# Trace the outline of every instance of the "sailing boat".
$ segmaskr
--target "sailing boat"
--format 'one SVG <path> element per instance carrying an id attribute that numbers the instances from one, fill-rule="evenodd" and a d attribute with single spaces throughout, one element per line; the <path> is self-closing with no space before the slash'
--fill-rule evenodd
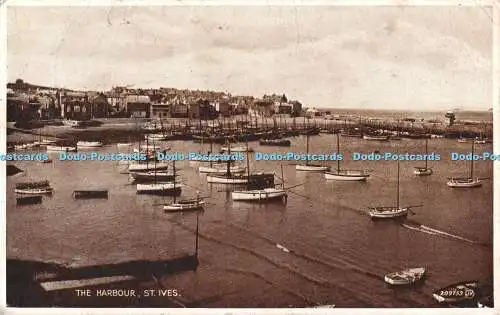
<path id="1" fill-rule="evenodd" d="M 425 166 L 423 167 L 415 167 L 414 174 L 416 175 L 423 176 L 427 176 L 432 174 L 433 172 L 431 168 L 428 168 L 428 140 L 426 137 L 425 142 Z"/>
<path id="2" fill-rule="evenodd" d="M 283 167 L 281 165 L 282 179 L 282 188 L 277 188 L 273 187 L 261 189 L 250 189 L 250 181 L 247 182 L 247 190 L 235 191 L 231 192 L 232 199 L 235 201 L 257 201 L 270 200 L 280 198 L 287 199 L 287 193 L 284 187 Z M 248 178 L 250 178 L 250 167 L 248 153 L 247 154 L 247 162 Z"/>
<path id="3" fill-rule="evenodd" d="M 168 194 L 179 195 L 181 192 L 181 188 L 185 185 L 175 183 L 175 174 L 173 182 L 158 182 L 158 178 L 156 177 L 157 171 L 154 167 L 154 183 L 146 184 L 137 184 L 136 187 L 137 193 L 154 194 Z M 154 162 L 156 165 L 156 158 Z"/>
<path id="4" fill-rule="evenodd" d="M 174 198 L 173 203 L 168 204 L 163 206 L 164 211 L 166 212 L 189 211 L 194 210 L 198 210 L 203 208 L 204 201 L 199 197 L 199 193 L 195 199 L 182 200 L 176 201 L 176 196 L 174 193 Z M 175 176 L 175 161 L 173 161 L 173 166 L 174 178 Z M 175 191 L 176 185 L 175 180 L 173 183 L 173 188 Z"/>
<path id="5" fill-rule="evenodd" d="M 325 172 L 325 178 L 328 180 L 351 181 L 364 181 L 371 175 L 365 173 L 363 170 L 340 170 L 340 161 L 339 157 L 340 153 L 339 142 L 339 133 L 336 134 L 337 142 L 337 170 L 332 172 Z"/>
<path id="6" fill-rule="evenodd" d="M 309 133 L 307 133 L 306 136 L 306 153 L 307 157 L 306 164 L 304 165 L 300 164 L 296 165 L 296 170 L 299 171 L 321 171 L 319 172 L 328 171 L 331 167 L 318 164 L 311 164 L 309 161 Z"/>
<path id="7" fill-rule="evenodd" d="M 478 187 L 482 185 L 482 184 L 479 178 L 474 179 L 473 177 L 474 165 L 474 158 L 472 158 L 471 157 L 471 161 L 470 172 L 469 177 L 467 177 L 449 178 L 448 183 L 447 181 L 447 186 L 453 188 L 467 188 Z M 471 153 L 472 157 L 474 157 L 474 141 L 472 141 L 472 151 Z"/>
<path id="8" fill-rule="evenodd" d="M 215 173 L 207 173 L 207 183 L 230 184 L 248 184 L 252 180 L 266 182 L 274 182 L 274 173 L 259 172 L 252 174 L 248 173 L 247 175 L 241 174 L 233 174 L 231 170 L 231 160 L 227 160 L 227 168 L 225 174 Z M 231 149 L 228 151 L 228 155 L 231 156 Z M 230 148 L 230 145 L 227 146 Z"/>
<path id="9" fill-rule="evenodd" d="M 146 157 L 146 163 L 139 161 L 132 163 L 130 163 L 128 169 L 129 173 L 136 172 L 147 172 L 152 170 L 156 173 L 157 170 L 167 170 L 169 166 L 168 161 L 161 160 L 157 162 L 157 152 L 154 141 L 153 144 L 153 150 L 149 147 L 149 143 L 146 138 L 146 145 L 145 149 Z M 139 150 L 134 149 L 134 153 L 139 153 L 144 152 L 139 141 Z M 149 162 L 149 155 L 153 155 L 155 163 L 151 164 Z M 156 178 L 156 174 L 154 177 Z"/>
<path id="10" fill-rule="evenodd" d="M 397 169 L 398 173 L 397 178 L 397 193 L 396 206 L 389 206 L 369 207 L 369 214 L 372 219 L 390 219 L 394 218 L 407 216 L 410 208 L 419 206 L 413 206 L 401 207 L 400 204 L 400 164 L 398 159 Z"/>
<path id="11" fill-rule="evenodd" d="M 223 168 L 213 166 L 213 160 L 209 157 L 208 162 L 210 162 L 210 164 L 207 168 L 207 166 L 199 166 L 199 172 L 202 173 L 216 173 L 223 174 L 227 172 L 227 170 Z M 243 173 L 247 170 L 243 167 L 235 165 L 231 165 L 230 168 L 230 172 L 234 174 Z M 213 149 L 213 142 L 210 142 L 210 153 L 208 154 L 211 154 Z"/>

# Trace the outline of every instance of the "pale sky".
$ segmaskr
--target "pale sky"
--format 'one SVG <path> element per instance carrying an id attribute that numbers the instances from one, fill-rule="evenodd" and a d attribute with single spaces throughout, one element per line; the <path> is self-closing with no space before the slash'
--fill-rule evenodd
<path id="1" fill-rule="evenodd" d="M 36 84 L 79 89 L 107 90 L 115 85 L 133 85 L 137 87 L 168 87 L 223 91 L 238 95 L 252 95 L 260 98 L 264 93 L 284 93 L 310 107 L 413 109 L 487 109 L 492 107 L 492 50 L 491 9 L 483 7 L 268 7 L 264 6 L 162 7 L 8 7 L 8 78 L 11 82 L 18 78 Z"/>

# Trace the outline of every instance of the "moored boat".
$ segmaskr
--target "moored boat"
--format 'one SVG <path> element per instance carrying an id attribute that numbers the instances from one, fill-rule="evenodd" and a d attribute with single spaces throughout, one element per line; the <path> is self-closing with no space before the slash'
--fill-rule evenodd
<path id="1" fill-rule="evenodd" d="M 72 193 L 75 199 L 84 198 L 88 199 L 93 198 L 108 198 L 108 190 L 76 190 Z"/>
<path id="2" fill-rule="evenodd" d="M 389 136 L 385 135 L 363 135 L 363 139 L 365 140 L 376 141 L 387 141 L 389 140 Z"/>
<path id="3" fill-rule="evenodd" d="M 349 181 L 366 181 L 369 177 L 370 175 L 365 173 L 365 171 L 361 170 L 333 170 L 335 171 L 331 171 L 325 172 L 325 178 L 328 180 Z"/>
<path id="4" fill-rule="evenodd" d="M 411 268 L 396 272 L 390 273 L 385 275 L 384 280 L 387 283 L 393 285 L 403 285 L 412 284 L 424 278 L 426 271 L 426 269 L 422 267 L 416 268 Z"/>
<path id="5" fill-rule="evenodd" d="M 117 147 L 128 147 L 132 146 L 132 143 L 117 143 Z"/>
<path id="6" fill-rule="evenodd" d="M 365 173 L 365 171 L 361 170 L 340 170 L 340 159 L 337 159 L 337 169 L 333 171 L 329 171 L 325 172 L 325 177 L 327 180 L 350 181 L 366 181 L 370 175 Z M 336 136 L 337 142 L 337 155 L 340 156 L 340 140 L 338 132 Z"/>
<path id="7" fill-rule="evenodd" d="M 263 188 L 265 189 L 260 189 L 244 191 L 233 191 L 231 194 L 233 200 L 238 201 L 258 201 L 275 199 L 287 197 L 287 193 L 285 189 L 277 188 Z"/>
<path id="8" fill-rule="evenodd" d="M 142 181 L 144 182 L 157 180 L 158 181 L 171 181 L 175 179 L 175 175 L 173 173 L 169 172 L 164 172 L 146 171 L 140 172 L 142 171 L 132 171 L 134 172 L 129 172 L 129 175 L 131 179 L 139 182 Z"/>
<path id="9" fill-rule="evenodd" d="M 16 199 L 17 205 L 18 205 L 37 204 L 42 202 L 42 196 L 40 195 L 36 195 L 34 196 L 17 197 Z"/>
<path id="10" fill-rule="evenodd" d="M 99 141 L 78 141 L 77 144 L 77 148 L 89 148 L 102 147 L 103 145 L 103 143 Z"/>
<path id="11" fill-rule="evenodd" d="M 407 216 L 408 212 L 408 208 L 396 207 L 372 207 L 370 208 L 369 209 L 369 215 L 370 215 L 372 219 L 388 219 L 400 217 Z"/>
<path id="12" fill-rule="evenodd" d="M 205 204 L 204 200 L 200 199 L 201 198 L 197 198 L 195 199 L 191 199 L 176 201 L 170 204 L 164 205 L 163 208 L 165 212 L 170 212 L 187 211 L 198 210 L 202 209 L 204 204 Z"/>
<path id="13" fill-rule="evenodd" d="M 51 152 L 73 152 L 77 151 L 77 147 L 71 146 L 47 145 L 46 150 L 46 151 Z"/>
<path id="14" fill-rule="evenodd" d="M 482 184 L 480 179 L 478 178 L 473 179 L 474 169 L 474 159 L 471 159 L 470 170 L 469 176 L 467 177 L 454 177 L 448 178 L 447 185 L 448 187 L 453 188 L 471 188 L 480 187 Z M 474 156 L 474 141 L 472 141 L 472 150 L 471 155 Z"/>
<path id="15" fill-rule="evenodd" d="M 165 183 L 161 183 L 141 184 L 137 184 L 136 187 L 137 193 L 144 193 L 165 194 L 180 194 L 181 190 L 181 188 L 185 185 L 179 184 L 175 184 L 172 182 L 167 182 Z"/>
<path id="16" fill-rule="evenodd" d="M 253 152 L 253 149 L 251 148 L 247 148 L 243 146 L 233 146 L 235 147 L 222 146 L 221 149 L 221 151 L 228 152 Z"/>
<path id="17" fill-rule="evenodd" d="M 481 180 L 477 178 L 476 179 L 472 178 L 468 177 L 470 178 L 460 177 L 462 178 L 449 178 L 447 182 L 447 186 L 451 188 L 471 188 L 480 187 L 482 184 Z"/>
<path id="18" fill-rule="evenodd" d="M 145 171 L 154 170 L 165 170 L 169 168 L 170 163 L 167 161 L 158 161 L 154 163 L 130 163 L 128 169 L 129 172 Z"/>
<path id="19" fill-rule="evenodd" d="M 48 181 L 40 181 L 36 182 L 16 183 L 15 192 L 21 194 L 49 194 L 53 192 L 53 189 Z"/>
<path id="20" fill-rule="evenodd" d="M 373 220 L 378 219 L 391 219 L 403 217 L 407 216 L 411 208 L 415 207 L 419 207 L 422 205 L 415 206 L 411 206 L 401 207 L 400 204 L 400 164 L 398 159 L 397 168 L 397 181 L 396 202 L 396 206 L 385 206 L 369 207 L 368 213 Z"/>
<path id="21" fill-rule="evenodd" d="M 322 172 L 327 171 L 331 168 L 328 166 L 326 166 L 318 164 L 306 164 L 304 165 L 296 165 L 296 170 L 299 171 Z"/>
<path id="22" fill-rule="evenodd" d="M 310 163 L 309 156 L 309 134 L 307 134 L 306 137 L 306 153 L 307 159 L 305 164 L 297 164 L 296 166 L 296 170 L 299 171 L 320 172 L 328 171 L 330 168 L 329 166 L 325 166 L 320 164 L 316 164 Z"/>
<path id="23" fill-rule="evenodd" d="M 426 137 L 425 142 L 425 166 L 423 167 L 415 167 L 414 174 L 420 176 L 427 176 L 432 174 L 433 173 L 432 169 L 428 167 L 428 140 Z"/>
<path id="24" fill-rule="evenodd" d="M 259 144 L 265 146 L 289 146 L 291 145 L 291 141 L 287 139 L 263 139 L 259 141 Z"/>
<path id="25" fill-rule="evenodd" d="M 253 173 L 249 175 L 245 174 L 227 174 L 207 173 L 207 183 L 232 184 L 247 184 L 252 181 L 261 182 L 265 182 L 269 183 L 274 182 L 274 173 L 266 172 L 260 172 L 256 173 Z"/>
<path id="26" fill-rule="evenodd" d="M 202 173 L 211 173 L 222 174 L 227 173 L 227 168 L 215 167 L 200 166 L 199 168 L 199 172 Z M 230 167 L 230 172 L 233 174 L 240 174 L 245 172 L 247 168 L 235 165 Z"/>

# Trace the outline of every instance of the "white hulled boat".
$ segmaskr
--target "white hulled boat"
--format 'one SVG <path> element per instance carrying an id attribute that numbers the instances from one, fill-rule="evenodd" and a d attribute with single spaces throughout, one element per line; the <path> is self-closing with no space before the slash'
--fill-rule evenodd
<path id="1" fill-rule="evenodd" d="M 299 171 L 320 172 L 328 171 L 330 168 L 329 166 L 325 166 L 320 164 L 316 164 L 310 163 L 310 159 L 307 159 L 305 164 L 297 164 L 296 166 L 296 170 Z M 308 158 L 309 152 L 309 134 L 306 134 L 306 155 Z"/>
<path id="2" fill-rule="evenodd" d="M 168 172 L 143 171 L 145 172 L 129 172 L 129 175 L 132 180 L 139 181 L 171 181 L 175 180 L 175 176 L 172 172 Z"/>
<path id="3" fill-rule="evenodd" d="M 202 199 L 186 199 L 188 200 L 184 200 L 176 201 L 170 204 L 165 205 L 164 204 L 163 209 L 167 212 L 190 211 L 202 209 L 205 203 Z"/>
<path id="4" fill-rule="evenodd" d="M 426 269 L 422 267 L 416 268 L 411 268 L 400 271 L 387 274 L 384 278 L 385 282 L 392 285 L 404 285 L 411 284 L 423 279 L 426 273 Z"/>
<path id="5" fill-rule="evenodd" d="M 199 172 L 202 173 L 211 173 L 222 174 L 227 173 L 227 169 L 226 168 L 205 166 L 200 166 L 199 168 Z M 245 172 L 247 168 L 235 165 L 230 167 L 230 172 L 233 174 L 240 174 Z"/>
<path id="6" fill-rule="evenodd" d="M 155 163 L 145 163 L 143 162 L 139 163 L 135 162 L 129 163 L 128 171 L 131 172 L 145 171 L 158 170 L 167 170 L 170 164 L 168 161 L 158 161 Z"/>
<path id="7" fill-rule="evenodd" d="M 327 180 L 350 181 L 365 181 L 370 175 L 365 173 L 365 171 L 361 170 L 340 170 L 340 159 L 337 159 L 337 170 L 333 171 L 325 172 L 325 177 Z M 336 134 L 337 140 L 337 156 L 341 155 L 340 154 L 340 150 L 339 145 L 340 147 L 339 133 Z"/>
<path id="8" fill-rule="evenodd" d="M 389 140 L 389 136 L 383 135 L 363 135 L 363 139 L 365 140 L 376 141 L 387 141 Z"/>
<path id="9" fill-rule="evenodd" d="M 202 209 L 204 202 L 197 194 L 197 199 L 189 199 L 177 201 L 176 199 L 176 195 L 174 193 L 174 199 L 172 203 L 164 205 L 163 208 L 165 212 L 183 211 L 187 211 L 198 210 Z M 175 178 L 176 170 L 175 165 L 175 161 L 173 161 L 173 172 Z M 175 188 L 176 182 L 175 184 L 175 180 L 173 183 Z"/>
<path id="10" fill-rule="evenodd" d="M 41 144 L 42 145 L 48 145 L 55 144 L 56 142 L 56 140 L 46 139 L 42 139 Z"/>
<path id="11" fill-rule="evenodd" d="M 138 193 L 166 193 L 164 194 L 173 193 L 177 193 L 181 191 L 181 189 L 184 185 L 180 184 L 176 184 L 172 182 L 168 182 L 164 183 L 160 183 L 142 184 L 137 184 L 136 187 Z"/>
<path id="12" fill-rule="evenodd" d="M 73 152 L 77 151 L 77 147 L 71 146 L 52 145 L 47 145 L 46 147 L 46 151 L 51 152 Z"/>
<path id="13" fill-rule="evenodd" d="M 400 195 L 399 197 L 400 191 L 400 165 L 398 159 L 397 170 L 397 193 L 396 206 L 385 206 L 369 207 L 369 214 L 372 219 L 390 219 L 407 216 L 409 211 L 413 207 L 419 207 L 417 206 L 413 206 L 401 207 L 400 204 Z"/>
<path id="14" fill-rule="evenodd" d="M 221 149 L 221 151 L 228 152 L 253 152 L 253 149 L 251 148 L 246 148 L 243 146 L 236 146 L 230 147 L 226 146 L 222 146 Z"/>
<path id="15" fill-rule="evenodd" d="M 415 167 L 414 174 L 420 176 L 427 176 L 432 174 L 433 173 L 432 169 L 428 167 L 428 157 L 427 159 L 428 151 L 428 140 L 426 137 L 425 142 L 425 166 L 423 167 Z"/>
<path id="16" fill-rule="evenodd" d="M 132 143 L 117 143 L 117 147 L 128 147 L 132 146 Z"/>
<path id="17" fill-rule="evenodd" d="M 34 195 L 43 194 L 51 194 L 53 191 L 53 189 L 48 181 L 37 181 L 39 182 L 34 182 L 20 183 L 16 184 L 15 191 L 16 193 L 23 194 L 36 194 Z"/>
<path id="18" fill-rule="evenodd" d="M 482 184 L 480 179 L 478 178 L 473 179 L 474 165 L 474 159 L 471 159 L 470 172 L 469 177 L 457 177 L 449 178 L 447 182 L 447 186 L 451 188 L 471 188 L 480 187 Z M 474 156 L 474 141 L 472 141 L 472 156 Z"/>
<path id="19" fill-rule="evenodd" d="M 77 148 L 89 148 L 102 147 L 103 145 L 103 143 L 99 141 L 78 141 L 77 144 Z"/>
<path id="20" fill-rule="evenodd" d="M 287 193 L 284 188 L 283 173 L 283 169 L 281 165 L 282 177 L 282 188 L 271 187 L 260 189 L 260 187 L 257 189 L 250 189 L 250 181 L 247 182 L 247 190 L 239 190 L 231 192 L 232 199 L 235 201 L 262 201 L 276 199 L 280 198 L 285 199 L 287 198 Z M 248 176 L 250 179 L 250 166 L 248 152 L 247 154 L 247 166 Z"/>
<path id="21" fill-rule="evenodd" d="M 145 139 L 147 140 L 156 141 L 160 141 L 168 139 L 168 136 L 167 136 L 163 134 L 148 134 L 150 135 L 145 135 Z"/>
<path id="22" fill-rule="evenodd" d="M 238 201 L 258 201 L 275 199 L 287 197 L 287 193 L 285 189 L 275 188 L 263 188 L 265 189 L 260 189 L 244 191 L 233 191 L 231 194 L 233 200 Z"/>

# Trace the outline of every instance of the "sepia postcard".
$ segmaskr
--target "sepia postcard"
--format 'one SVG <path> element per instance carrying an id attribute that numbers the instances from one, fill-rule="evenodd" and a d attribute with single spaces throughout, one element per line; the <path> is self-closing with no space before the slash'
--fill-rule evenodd
<path id="1" fill-rule="evenodd" d="M 416 308 L 453 314 L 452 308 L 494 308 L 494 169 L 500 159 L 500 152 L 494 149 L 494 111 L 498 110 L 498 83 L 494 79 L 499 63 L 494 39 L 498 36 L 498 6 L 493 2 L 392 3 L 356 5 L 345 2 L 233 5 L 229 2 L 152 4 L 122 1 L 103 4 L 70 1 L 53 3 L 4 1 L 1 5 L 5 39 L 5 80 L 2 84 L 4 140 L 0 159 L 5 166 L 5 258 L 5 307 L 21 313 L 24 308 L 72 308 L 235 309 L 336 309 L 380 308 L 397 310 Z"/>

